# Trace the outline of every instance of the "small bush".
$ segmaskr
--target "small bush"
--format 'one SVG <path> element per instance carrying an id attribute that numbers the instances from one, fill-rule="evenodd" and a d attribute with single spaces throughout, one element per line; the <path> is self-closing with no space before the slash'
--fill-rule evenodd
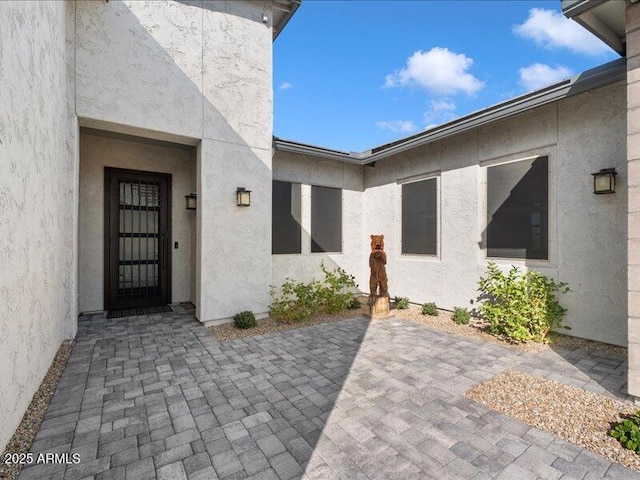
<path id="1" fill-rule="evenodd" d="M 464 325 L 468 324 L 470 320 L 470 315 L 469 311 L 465 308 L 459 307 L 454 307 L 453 315 L 453 319 L 457 324 Z"/>
<path id="2" fill-rule="evenodd" d="M 431 303 L 424 303 L 422 306 L 422 315 L 437 316 L 438 316 L 439 312 L 437 307 L 435 303 L 433 302 L 429 302 Z"/>
<path id="3" fill-rule="evenodd" d="M 348 307 L 351 310 L 355 310 L 360 309 L 362 305 L 359 299 L 355 296 L 354 295 Z"/>
<path id="4" fill-rule="evenodd" d="M 626 448 L 640 454 L 640 409 L 630 417 L 615 425 L 608 433 L 612 437 L 618 440 Z"/>
<path id="5" fill-rule="evenodd" d="M 355 277 L 349 275 L 341 268 L 331 271 L 327 270 L 322 262 L 321 269 L 325 276 L 323 281 L 316 280 L 306 283 L 287 279 L 280 289 L 282 294 L 278 297 L 275 288 L 271 287 L 271 295 L 274 300 L 270 308 L 270 315 L 284 323 L 295 323 L 307 320 L 315 313 L 336 313 L 351 308 L 357 300 L 351 289 L 356 288 Z"/>
<path id="6" fill-rule="evenodd" d="M 548 333 L 560 327 L 567 310 L 559 304 L 558 295 L 570 291 L 566 283 L 558 283 L 538 272 L 530 271 L 522 273 L 514 265 L 506 275 L 493 263 L 489 263 L 487 276 L 479 279 L 479 287 L 482 303 L 479 310 L 483 318 L 487 320 L 489 333 L 506 336 L 516 341 L 527 341 L 544 342 Z"/>
<path id="7" fill-rule="evenodd" d="M 355 296 L 351 289 L 357 287 L 354 276 L 347 274 L 344 270 L 339 267 L 332 271 L 326 269 L 322 261 L 321 264 L 321 269 L 325 276 L 318 291 L 320 298 L 320 310 L 327 313 L 335 313 L 348 310 Z"/>
<path id="8" fill-rule="evenodd" d="M 248 329 L 257 326 L 257 322 L 253 312 L 249 311 L 242 311 L 233 317 L 235 327 L 241 329 Z"/>
<path id="9" fill-rule="evenodd" d="M 408 309 L 409 305 L 409 298 L 407 297 L 397 297 L 397 295 L 394 299 L 394 303 L 396 308 L 399 309 Z"/>

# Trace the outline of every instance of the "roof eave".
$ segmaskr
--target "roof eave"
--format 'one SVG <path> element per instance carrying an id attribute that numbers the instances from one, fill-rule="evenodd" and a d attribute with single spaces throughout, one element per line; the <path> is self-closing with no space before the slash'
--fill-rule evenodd
<path id="1" fill-rule="evenodd" d="M 279 138 L 274 136 L 273 139 L 273 148 L 278 151 L 282 151 L 322 158 L 360 165 L 362 164 L 362 154 L 355 152 L 345 152 L 316 146 L 293 141 Z"/>
<path id="2" fill-rule="evenodd" d="M 585 72 L 572 78 L 551 86 L 484 109 L 422 133 L 405 138 L 361 153 L 340 151 L 301 143 L 276 137 L 273 138 L 273 148 L 278 151 L 283 151 L 355 164 L 364 165 L 371 164 L 377 161 L 426 144 L 474 129 L 533 109 L 556 101 L 593 90 L 626 79 L 626 60 L 622 58 Z"/>
<path id="3" fill-rule="evenodd" d="M 413 148 L 464 132 L 559 100 L 595 89 L 619 81 L 623 81 L 626 77 L 626 60 L 622 58 L 575 76 L 571 79 L 538 91 L 530 93 L 474 113 L 435 128 L 426 133 L 390 144 L 388 148 L 384 146 L 375 148 L 364 154 L 362 164 L 368 164 Z"/>
<path id="4" fill-rule="evenodd" d="M 568 18 L 573 18 L 590 9 L 602 4 L 606 0 L 561 0 L 561 7 L 564 15 Z"/>
<path id="5" fill-rule="evenodd" d="M 615 33 L 616 28 L 598 16 L 599 7 L 605 7 L 611 4 L 606 0 L 562 0 L 562 12 L 566 17 L 575 21 L 611 48 L 617 53 L 622 56 L 626 56 L 626 45 L 624 32 Z M 624 12 L 625 6 L 625 2 L 619 2 L 619 7 Z"/>
<path id="6" fill-rule="evenodd" d="M 273 41 L 275 41 L 279 35 L 284 29 L 301 4 L 303 0 L 279 0 L 274 3 L 274 10 L 278 10 L 284 13 L 276 23 L 275 18 L 274 14 L 273 35 Z"/>

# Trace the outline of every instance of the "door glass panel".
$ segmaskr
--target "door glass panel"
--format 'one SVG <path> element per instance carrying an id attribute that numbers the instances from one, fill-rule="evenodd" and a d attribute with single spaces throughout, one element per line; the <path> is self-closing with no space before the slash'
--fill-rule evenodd
<path id="1" fill-rule="evenodd" d="M 159 252 L 159 229 L 160 195 L 161 185 L 157 182 L 132 180 L 119 180 L 118 255 L 118 274 L 117 299 L 148 299 L 160 295 L 160 287 L 158 274 Z"/>

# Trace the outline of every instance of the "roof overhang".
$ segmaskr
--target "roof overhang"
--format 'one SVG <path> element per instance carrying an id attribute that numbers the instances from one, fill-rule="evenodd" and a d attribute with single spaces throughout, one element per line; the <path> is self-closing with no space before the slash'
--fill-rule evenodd
<path id="1" fill-rule="evenodd" d="M 273 148 L 277 151 L 281 151 L 311 156 L 313 157 L 339 161 L 357 164 L 362 164 L 363 154 L 356 152 L 347 152 L 330 149 L 279 138 L 274 136 L 273 139 Z"/>
<path id="2" fill-rule="evenodd" d="M 622 0 L 562 0 L 562 11 L 565 16 L 574 20 L 599 38 L 619 54 L 625 57 L 626 49 L 625 16 L 626 1 Z"/>
<path id="3" fill-rule="evenodd" d="M 404 151 L 462 133 L 560 100 L 618 82 L 626 80 L 626 59 L 622 58 L 585 72 L 546 88 L 529 93 L 473 113 L 423 132 L 383 145 L 361 153 L 340 151 L 287 140 L 274 137 L 273 148 L 277 151 L 284 151 L 322 158 L 357 164 L 366 165 L 400 153 Z"/>
<path id="4" fill-rule="evenodd" d="M 273 40 L 275 41 L 279 34 L 285 27 L 300 5 L 303 0 L 273 0 Z"/>

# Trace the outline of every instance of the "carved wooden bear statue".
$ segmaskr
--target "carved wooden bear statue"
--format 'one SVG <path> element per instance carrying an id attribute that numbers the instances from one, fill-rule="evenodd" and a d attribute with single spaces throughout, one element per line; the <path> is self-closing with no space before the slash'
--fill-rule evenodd
<path id="1" fill-rule="evenodd" d="M 370 277 L 370 292 L 371 296 L 388 296 L 388 292 L 386 268 L 387 259 L 386 254 L 384 251 L 384 235 L 371 235 L 371 253 L 369 259 L 369 264 L 371 272 Z"/>

